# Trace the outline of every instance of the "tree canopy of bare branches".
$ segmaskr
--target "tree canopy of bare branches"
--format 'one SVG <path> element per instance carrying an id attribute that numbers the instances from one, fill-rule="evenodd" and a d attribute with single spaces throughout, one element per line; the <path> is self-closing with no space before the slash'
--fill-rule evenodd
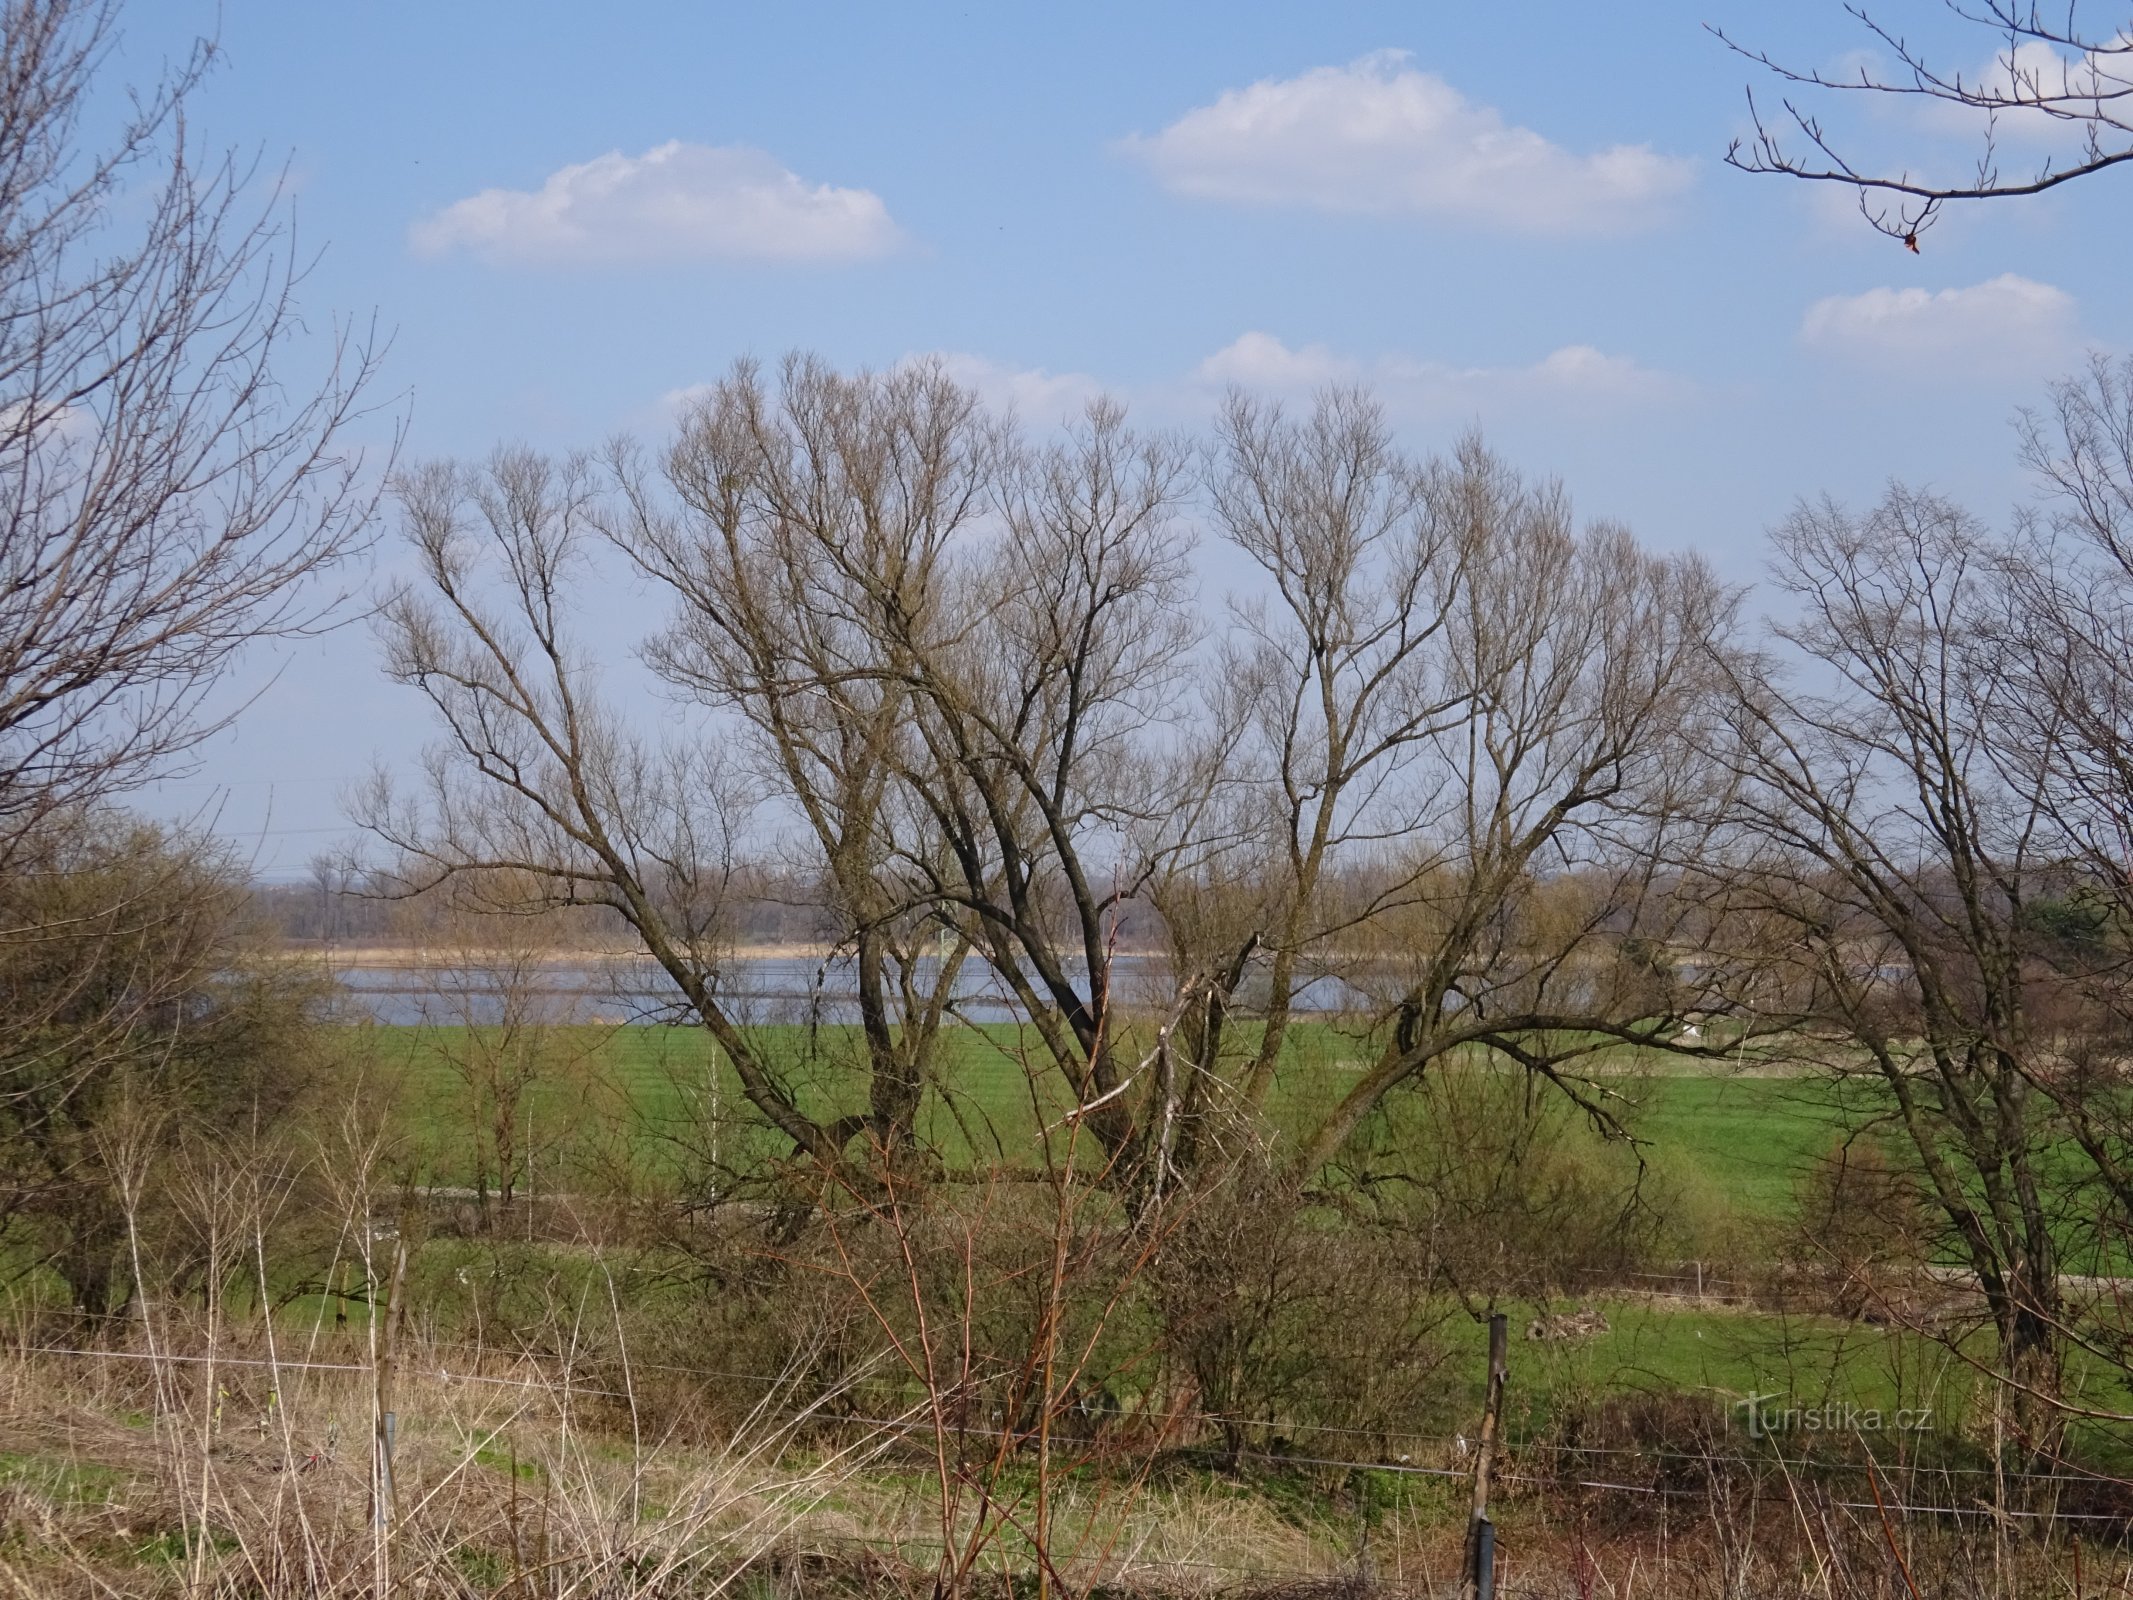
<path id="1" fill-rule="evenodd" d="M 94 84 L 118 37 L 115 0 L 9 0 L 0 19 L 0 850 L 50 812 L 119 794 L 157 773 L 225 720 L 204 702 L 247 642 L 316 624 L 333 598 L 309 585 L 358 546 L 373 493 L 348 437 L 375 369 L 375 349 L 338 334 L 307 378 L 296 292 L 303 266 L 270 192 L 262 204 L 244 163 L 203 151 L 186 131 L 184 105 L 213 60 L 205 42 L 161 82 L 136 93 L 100 143 Z"/>
<path id="2" fill-rule="evenodd" d="M 417 792 L 372 791 L 365 818 L 396 850 L 409 888 L 467 874 L 532 886 L 535 902 L 604 906 L 625 922 L 732 1064 L 755 1111 L 799 1152 L 834 1166 L 857 1137 L 892 1151 L 913 1141 L 926 1093 L 947 1094 L 964 1047 L 1011 1053 L 1045 1112 L 1091 1134 L 1109 1172 L 1147 1198 L 1268 1133 L 1266 1103 L 1299 1005 L 1348 1013 L 1367 1062 L 1280 1160 L 1300 1179 L 1326 1166 L 1389 1095 L 1462 1052 L 1492 1053 L 1578 1093 L 1573 1064 L 1620 1042 L 1670 1043 L 1696 998 L 1657 964 L 1620 961 L 1621 938 L 1674 939 L 1683 913 L 1653 861 L 1702 823 L 1701 768 L 1681 732 L 1710 709 L 1710 647 L 1734 601 L 1697 560 L 1646 553 L 1619 527 L 1577 528 L 1559 488 L 1529 482 L 1472 439 L 1443 461 L 1405 457 L 1367 394 L 1331 391 L 1301 415 L 1236 396 L 1210 445 L 1136 428 L 1106 399 L 1051 440 L 1031 440 L 932 365 L 846 376 L 798 355 L 770 375 L 745 362 L 700 400 L 657 456 L 623 441 L 598 465 L 504 451 L 482 469 L 437 465 L 404 476 L 399 492 L 421 573 L 382 613 L 392 673 L 427 694 L 446 732 Z M 727 891 L 742 842 L 774 839 L 819 890 L 856 989 L 858 1100 L 823 1114 L 724 987 Z M 602 699 L 570 599 L 602 536 L 671 602 L 642 659 L 698 716 L 639 732 Z M 1201 512 L 1262 577 L 1213 627 L 1192 581 L 1193 520 Z"/>
<path id="3" fill-rule="evenodd" d="M 2133 495 L 2133 368 L 2099 357 L 2020 419 L 2023 453 L 2040 493 L 2010 529 L 1996 530 L 1941 496 L 1896 484 L 1863 513 L 1829 500 L 1802 503 L 1774 533 L 1776 583 L 1794 604 L 1759 644 L 1729 642 L 1716 657 L 1730 684 L 1726 716 L 1702 729 L 1732 781 L 1717 792 L 1706 851 L 1686 870 L 1710 886 L 1712 945 L 1743 957 L 1714 967 L 1736 1013 L 1785 1038 L 1784 1053 L 1840 1080 L 1849 1129 L 1839 1163 L 1872 1186 L 1894 1172 L 1896 1203 L 1928 1221 L 1930 1261 L 1975 1281 L 1999 1379 L 2027 1448 L 2049 1453 L 2067 1416 L 2124 1418 L 2112 1404 L 2061 1389 L 2070 1351 L 2125 1366 L 2133 1344 L 2108 1274 L 2133 1220 L 2133 1101 L 2126 1089 L 2128 1019 L 2133 1016 L 2133 681 L 2133 569 L 2126 554 Z"/>
<path id="4" fill-rule="evenodd" d="M 1730 755 L 1742 779 L 1726 810 L 1752 847 L 1729 862 L 1744 910 L 1790 929 L 1795 958 L 1784 981 L 1765 988 L 1760 1006 L 1793 1012 L 1805 1036 L 1833 1042 L 1832 1069 L 1868 1073 L 1953 1239 L 1953 1250 L 1982 1285 L 2003 1353 L 2018 1367 L 2050 1352 L 2061 1311 L 2055 1199 L 2043 1177 L 2046 1103 L 2033 1089 L 2051 1070 L 2025 937 L 2024 906 L 2051 882 L 2054 856 L 2033 787 L 2009 781 L 2004 733 L 2014 715 L 2001 616 L 2008 568 L 2000 541 L 1948 501 L 1896 487 L 1863 518 L 1829 502 L 1802 505 L 1777 532 L 1779 582 L 1800 601 L 1800 619 L 1778 631 L 1813 676 L 1749 655 L 1739 661 Z"/>
<path id="5" fill-rule="evenodd" d="M 1266 572 L 1275 598 L 1241 608 L 1230 681 L 1246 703 L 1246 731 L 1237 762 L 1257 856 L 1245 873 L 1273 894 L 1223 964 L 1236 972 L 1260 949 L 1267 961 L 1266 1025 L 1240 1084 L 1245 1102 L 1263 1106 L 1303 981 L 1334 979 L 1354 987 L 1387 1022 L 1354 1080 L 1303 1144 L 1305 1171 L 1329 1160 L 1378 1105 L 1433 1064 L 1472 1051 L 1495 1052 L 1570 1089 L 1559 1067 L 1613 1043 L 1670 1041 L 1695 997 L 1646 987 L 1615 958 L 1623 935 L 1671 940 L 1682 912 L 1652 866 L 1697 830 L 1702 773 L 1685 735 L 1709 707 L 1708 649 L 1735 601 L 1700 560 L 1647 553 L 1618 525 L 1578 530 L 1561 486 L 1531 483 L 1471 437 L 1450 458 L 1421 463 L 1400 456 L 1367 396 L 1334 392 L 1302 418 L 1235 396 L 1223 418 L 1213 500 L 1223 534 Z"/>
<path id="6" fill-rule="evenodd" d="M 1853 189 L 1871 226 L 1913 248 L 1947 203 L 2040 194 L 2133 160 L 2133 37 L 2125 22 L 2101 23 L 2077 1 L 2049 8 L 2032 0 L 1942 0 L 1947 11 L 1993 52 L 1986 64 L 1951 65 L 1915 44 L 1876 7 L 1846 5 L 1871 42 L 1892 57 L 1890 65 L 1861 64 L 1842 74 L 1782 63 L 1763 51 L 1719 34 L 1729 46 L 1772 74 L 1787 87 L 1782 119 L 1767 117 L 1749 92 L 1754 134 L 1729 146 L 1726 161 L 1747 172 L 1779 174 Z M 1964 179 L 1940 179 L 1864 163 L 1845 153 L 1846 139 L 1829 131 L 1803 93 L 1880 98 L 1967 114 L 1975 120 L 1978 145 L 1973 171 Z M 2041 152 L 2015 170 L 2002 170 L 2001 159 L 2010 137 Z"/>

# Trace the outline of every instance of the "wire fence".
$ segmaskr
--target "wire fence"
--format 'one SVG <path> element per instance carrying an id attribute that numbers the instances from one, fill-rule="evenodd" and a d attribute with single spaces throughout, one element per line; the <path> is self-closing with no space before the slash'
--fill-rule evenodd
<path id="1" fill-rule="evenodd" d="M 2133 1531 L 2133 1482 L 2101 1473 L 1880 1461 L 1861 1443 L 1861 1460 L 1646 1447 L 1569 1444 L 1531 1436 L 1506 1438 L 1501 1445 L 1513 1466 L 1496 1471 L 1493 1481 L 1544 1492 L 1568 1489 L 1679 1502 L 1710 1502 L 1713 1490 L 1573 1475 L 1577 1463 L 1593 1457 L 1663 1463 L 1713 1472 L 1722 1469 L 1795 1478 L 1846 1470 L 1913 1480 L 1990 1479 L 1996 1490 L 2075 1486 L 2126 1494 L 2126 1511 L 2034 1510 L 1993 1503 L 1945 1504 L 1892 1499 L 1850 1500 L 1821 1492 L 1818 1503 L 1833 1510 L 1901 1517 L 2000 1520 L 2028 1525 L 2079 1524 Z M 604 1365 L 596 1359 L 433 1342 L 423 1349 L 431 1364 L 406 1358 L 401 1369 L 447 1385 L 462 1384 L 634 1403 L 636 1391 L 581 1379 L 577 1367 Z M 1317 1454 L 1243 1447 L 1221 1451 L 1222 1459 L 1270 1466 L 1407 1479 L 1471 1481 L 1471 1465 L 1428 1465 L 1413 1460 L 1415 1453 L 1466 1454 L 1463 1436 L 1362 1429 L 1301 1422 L 1282 1425 L 1284 1435 L 1395 1440 L 1411 1447 L 1394 1458 L 1364 1453 Z M 375 1376 L 373 1364 L 208 1352 L 171 1353 L 41 1344 L 11 1347 L 19 1357 Z M 913 1412 L 887 1416 L 806 1406 L 775 1408 L 785 1420 L 930 1439 L 937 1429 L 960 1438 L 1033 1441 L 1033 1430 L 970 1425 Z M 796 1373 L 762 1374 L 630 1359 L 626 1370 L 759 1386 L 769 1395 L 795 1386 Z M 1260 1423 L 1210 1411 L 1165 1416 L 1166 1434 Z M 535 1376 L 511 1377 L 454 1368 L 435 1360 L 440 1355 L 534 1367 Z M 1561 1463 L 1551 1475 L 1517 1470 L 1516 1463 L 1538 1457 Z M 1780 1494 L 1762 1488 L 1749 1498 L 1788 1504 L 1797 1492 L 1789 1486 Z"/>

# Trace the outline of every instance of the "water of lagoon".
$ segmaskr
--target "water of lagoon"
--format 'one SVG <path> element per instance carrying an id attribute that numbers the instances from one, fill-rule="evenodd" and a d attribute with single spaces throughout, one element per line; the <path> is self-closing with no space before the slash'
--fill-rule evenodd
<path id="1" fill-rule="evenodd" d="M 722 964 L 715 992 L 735 1019 L 748 1023 L 851 1023 L 859 1020 L 856 965 L 850 957 L 738 956 Z M 385 1025 L 490 1024 L 503 1014 L 506 991 L 497 975 L 481 966 L 414 965 L 338 967 L 335 974 L 349 1003 L 369 1018 Z M 687 1020 L 679 992 L 662 968 L 642 958 L 546 964 L 523 993 L 533 1016 L 542 1020 L 617 1023 L 652 1023 Z M 955 1007 L 964 1018 L 979 1022 L 1009 1021 L 1019 1014 L 1004 985 L 981 962 L 965 961 L 952 984 Z M 1111 985 L 1119 1003 L 1132 1008 L 1167 1005 L 1173 992 L 1168 963 L 1160 957 L 1123 954 L 1114 960 Z M 1300 1010 L 1326 1012 L 1367 1007 L 1369 1000 L 1338 978 L 1320 977 L 1305 985 L 1296 1002 Z M 938 963 L 922 957 L 913 976 L 921 993 L 936 980 Z M 1253 995 L 1239 995 L 1240 1009 L 1249 1010 Z"/>

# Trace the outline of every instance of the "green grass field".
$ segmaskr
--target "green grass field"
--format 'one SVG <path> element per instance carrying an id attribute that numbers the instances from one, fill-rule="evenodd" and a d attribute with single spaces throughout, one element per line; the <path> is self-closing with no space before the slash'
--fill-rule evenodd
<path id="1" fill-rule="evenodd" d="M 1633 1130 L 1658 1150 L 1714 1184 L 1742 1216 L 1764 1219 L 1788 1218 L 1793 1212 L 1798 1186 L 1815 1161 L 1830 1151 L 1843 1136 L 1839 1110 L 1822 1082 L 1801 1078 L 1673 1074 L 1645 1079 Z"/>
<path id="2" fill-rule="evenodd" d="M 1816 1079 L 1668 1071 L 1617 1076 L 1627 1125 L 1673 1173 L 1721 1196 L 1740 1217 L 1775 1221 L 1791 1214 L 1800 1177 L 1841 1137 L 1840 1117 L 1826 1087 Z M 523 1118 L 538 1150 L 584 1128 L 591 1116 L 603 1113 L 650 1149 L 669 1136 L 707 1137 L 712 1124 L 720 1128 L 722 1163 L 741 1168 L 781 1147 L 763 1131 L 732 1070 L 699 1029 L 630 1026 L 567 1030 L 556 1059 L 527 1095 Z M 1039 1130 L 1071 1109 L 1057 1076 L 1028 1063 L 1014 1029 L 952 1034 L 948 1067 L 925 1099 L 920 1132 L 949 1161 L 1035 1159 Z M 431 1182 L 469 1182 L 470 1093 L 451 1062 L 467 1052 L 461 1029 L 385 1026 L 370 1031 L 372 1067 L 401 1104 Z M 1364 1046 L 1329 1026 L 1295 1028 L 1267 1110 L 1277 1129 L 1308 1128 L 1351 1085 L 1361 1070 Z M 774 1025 L 755 1030 L 811 1114 L 859 1109 L 863 1090 L 851 1028 Z M 1419 1096 L 1404 1093 L 1386 1106 L 1378 1138 L 1398 1143 L 1430 1111 Z M 1449 1063 L 1432 1072 L 1478 1071 L 1474 1063 Z"/>
<path id="3" fill-rule="evenodd" d="M 1829 1316 L 1789 1316 L 1727 1304 L 1631 1293 L 1600 1279 L 1584 1302 L 1605 1312 L 1608 1331 L 1580 1340 L 1529 1342 L 1519 1336 L 1539 1306 L 1514 1306 L 1512 1438 L 1547 1442 L 1561 1417 L 1585 1414 L 1597 1397 L 1615 1403 L 1694 1401 L 1728 1417 L 1743 1394 L 1777 1395 L 1785 1407 L 1930 1408 L 1945 1437 L 1930 1448 L 1953 1459 L 1978 1432 L 1978 1379 L 1972 1368 L 1929 1337 Z M 1726 1209 L 1755 1260 L 1772 1260 L 1797 1209 L 1801 1181 L 1842 1137 L 1847 1118 L 1829 1085 L 1816 1077 L 1682 1070 L 1679 1063 L 1625 1062 L 1607 1081 L 1677 1201 Z M 566 1029 L 528 1100 L 526 1121 L 545 1167 L 532 1176 L 536 1191 L 570 1183 L 561 1152 L 577 1136 L 606 1137 L 655 1167 L 684 1136 L 701 1144 L 717 1127 L 722 1165 L 742 1170 L 781 1148 L 759 1125 L 733 1074 L 699 1030 L 646 1027 Z M 922 1130 L 947 1159 L 1034 1157 L 1038 1130 L 1068 1109 L 1051 1074 L 1024 1070 L 1016 1031 L 958 1032 L 942 1082 L 926 1099 Z M 472 1117 L 467 1086 L 451 1064 L 470 1043 L 457 1029 L 371 1027 L 363 1031 L 363 1068 L 402 1114 L 415 1181 L 444 1186 L 471 1183 Z M 454 1297 L 519 1248 L 563 1299 L 596 1298 L 590 1260 L 542 1245 L 442 1235 L 426 1244 L 416 1294 L 451 1335 Z M 1328 1026 L 1298 1028 L 1268 1109 L 1276 1129 L 1308 1127 L 1361 1070 L 1362 1045 Z M 850 1029 L 771 1026 L 757 1031 L 813 1114 L 854 1109 L 863 1086 Z M 1448 1305 L 1442 1391 L 1415 1420 L 1417 1432 L 1455 1427 L 1479 1406 L 1486 1331 Z M 1436 1103 L 1416 1093 L 1393 1103 L 1370 1135 L 1383 1147 L 1425 1137 Z M 310 1296 L 283 1309 L 295 1321 L 330 1325 L 327 1304 Z M 2124 1397 L 2124 1373 L 2106 1373 L 2093 1397 L 2115 1407 Z M 1432 1069 L 1440 1077 L 1503 1071 L 1466 1059 Z M 2082 1429 L 2092 1450 L 2118 1452 L 2113 1429 Z M 643 1295 L 681 1293 L 646 1280 Z"/>
<path id="4" fill-rule="evenodd" d="M 1842 1140 L 1860 1110 L 1818 1077 L 1686 1070 L 1672 1060 L 1613 1076 L 1626 1123 L 1666 1182 L 1669 1202 L 1720 1211 L 1759 1260 L 1797 1214 L 1802 1181 Z M 1895 1402 L 1926 1387 L 1907 1342 L 1865 1325 L 1609 1300 L 1612 1331 L 1562 1354 L 1534 1345 L 1530 1354 L 1549 1371 L 1541 1392 L 1587 1383 L 1612 1391 L 1741 1393 L 1756 1389 L 1806 1396 L 1835 1383 L 1845 1398 Z M 687 1143 L 699 1160 L 717 1127 L 719 1165 L 741 1172 L 784 1147 L 761 1126 L 733 1074 L 700 1031 L 682 1028 L 577 1029 L 562 1048 L 563 1063 L 528 1095 L 528 1121 L 537 1149 L 549 1150 L 594 1125 L 608 1127 L 653 1167 Z M 1069 1109 L 1055 1076 L 1026 1069 L 1012 1028 L 955 1034 L 943 1084 L 927 1095 L 920 1129 L 947 1161 L 1036 1158 L 1038 1130 Z M 424 1182 L 471 1183 L 468 1094 L 449 1062 L 466 1042 L 451 1029 L 379 1028 L 371 1031 L 370 1058 L 401 1104 Z M 1327 1026 L 1297 1028 L 1268 1109 L 1277 1129 L 1306 1127 L 1355 1079 L 1363 1051 L 1355 1040 Z M 856 1109 L 862 1086 L 851 1029 L 773 1025 L 757 1031 L 812 1113 Z M 1371 1136 L 1383 1147 L 1424 1138 L 1433 1108 L 1424 1096 L 1406 1094 L 1391 1104 Z M 1431 1069 L 1439 1074 L 1494 1070 L 1468 1060 Z M 1967 1392 L 1968 1377 L 1943 1373 L 1933 1380 Z"/>

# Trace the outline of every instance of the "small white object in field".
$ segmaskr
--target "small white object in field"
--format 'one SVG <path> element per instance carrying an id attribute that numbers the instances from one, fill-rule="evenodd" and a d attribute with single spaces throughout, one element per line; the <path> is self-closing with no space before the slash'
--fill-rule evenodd
<path id="1" fill-rule="evenodd" d="M 1693 1024 L 1687 1024 L 1678 1037 L 1678 1042 L 1689 1043 L 1697 1042 L 1701 1037 L 1699 1028 Z"/>
<path id="2" fill-rule="evenodd" d="M 1609 1323 L 1602 1312 L 1588 1305 L 1581 1307 L 1576 1313 L 1550 1314 L 1535 1318 L 1528 1325 L 1525 1336 L 1530 1341 L 1580 1339 L 1611 1331 Z"/>

